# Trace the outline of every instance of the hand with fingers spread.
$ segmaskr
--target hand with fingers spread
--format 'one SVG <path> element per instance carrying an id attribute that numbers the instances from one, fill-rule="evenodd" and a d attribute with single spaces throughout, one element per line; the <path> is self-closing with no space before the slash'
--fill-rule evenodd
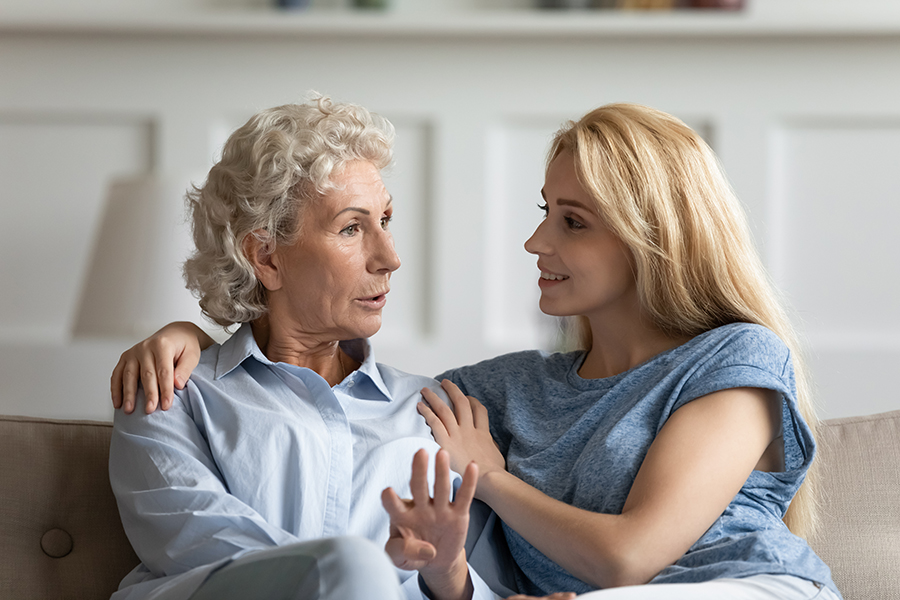
<path id="1" fill-rule="evenodd" d="M 174 397 L 174 388 L 182 389 L 199 361 L 201 350 L 213 343 L 212 339 L 194 324 L 189 322 L 176 322 L 163 327 L 152 336 L 134 346 L 122 354 L 111 376 L 110 385 L 113 406 L 130 414 L 135 408 L 138 384 L 142 384 L 145 394 L 145 410 L 148 414 L 154 412 L 158 406 L 164 411 L 171 407 Z"/>
<path id="2" fill-rule="evenodd" d="M 479 477 L 493 471 L 505 471 L 505 460 L 494 441 L 490 431 L 487 410 L 476 398 L 465 396 L 455 384 L 448 380 L 443 380 L 441 386 L 448 393 L 453 410 L 431 390 L 426 388 L 421 391 L 425 402 L 419 404 L 417 409 L 431 429 L 435 440 L 441 447 L 449 452 L 451 468 L 458 472 L 472 461 L 479 465 Z"/>
<path id="3" fill-rule="evenodd" d="M 479 469 L 474 463 L 467 466 L 455 498 L 451 501 L 452 487 L 448 452 L 439 450 L 435 458 L 434 498 L 430 496 L 428 485 L 428 454 L 423 448 L 413 457 L 411 483 L 412 499 L 401 499 L 392 488 L 385 489 L 381 500 L 390 518 L 390 537 L 384 549 L 397 567 L 408 570 L 418 570 L 436 600 L 467 600 L 472 597 L 473 587 L 468 571 L 464 547 L 468 526 L 469 510 L 473 497 Z"/>

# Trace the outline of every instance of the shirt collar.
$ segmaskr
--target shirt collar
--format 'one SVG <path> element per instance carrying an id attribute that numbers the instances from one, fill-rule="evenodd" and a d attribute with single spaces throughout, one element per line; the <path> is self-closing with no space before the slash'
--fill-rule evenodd
<path id="1" fill-rule="evenodd" d="M 259 348 L 252 333 L 251 323 L 244 323 L 230 338 L 221 345 L 216 363 L 215 378 L 217 380 L 225 376 L 251 357 L 263 364 L 271 366 L 278 365 L 267 358 Z M 348 356 L 361 363 L 359 369 L 349 375 L 345 381 L 350 381 L 359 376 L 366 376 L 384 397 L 385 400 L 392 401 L 392 396 L 387 386 L 383 380 L 372 350 L 371 345 L 367 339 L 355 339 L 340 342 L 340 346 Z"/>

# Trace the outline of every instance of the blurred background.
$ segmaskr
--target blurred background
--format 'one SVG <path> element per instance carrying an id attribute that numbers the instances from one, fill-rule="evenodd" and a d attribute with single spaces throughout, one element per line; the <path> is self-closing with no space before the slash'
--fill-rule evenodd
<path id="1" fill-rule="evenodd" d="M 683 118 L 711 142 L 748 212 L 756 241 L 804 336 L 823 418 L 900 409 L 893 376 L 900 356 L 900 92 L 900 5 L 894 0 L 361 0 L 49 0 L 0 0 L 0 414 L 109 420 L 109 375 L 121 351 L 170 320 L 191 319 L 206 327 L 180 280 L 178 264 L 188 249 L 180 197 L 191 182 L 201 182 L 229 133 L 260 108 L 302 100 L 313 90 L 365 106 L 391 119 L 398 129 L 395 163 L 386 177 L 397 211 L 393 227 L 403 266 L 395 275 L 382 330 L 373 340 L 378 360 L 424 375 L 517 349 L 554 346 L 557 323 L 539 313 L 536 261 L 521 248 L 542 214 L 536 209 L 549 137 L 562 123 L 604 103 L 627 100 L 657 107 Z"/>

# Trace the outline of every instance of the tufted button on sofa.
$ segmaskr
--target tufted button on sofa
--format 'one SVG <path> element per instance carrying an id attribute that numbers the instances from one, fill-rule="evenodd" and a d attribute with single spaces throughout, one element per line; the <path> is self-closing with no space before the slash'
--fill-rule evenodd
<path id="1" fill-rule="evenodd" d="M 98 600 L 108 598 L 117 588 L 119 581 L 139 562 L 123 532 L 108 478 L 108 450 L 112 424 L 0 416 L 0 600 Z M 876 415 L 824 421 L 819 436 L 823 491 L 822 526 L 810 544 L 832 568 L 835 581 L 847 600 L 900 600 L 900 410 Z"/>
<path id="2" fill-rule="evenodd" d="M 139 562 L 124 533 L 108 478 L 108 451 L 112 424 L 80 421 L 58 421 L 19 417 L 0 417 L 0 600 L 88 600 L 108 598 L 117 588 L 119 581 Z"/>

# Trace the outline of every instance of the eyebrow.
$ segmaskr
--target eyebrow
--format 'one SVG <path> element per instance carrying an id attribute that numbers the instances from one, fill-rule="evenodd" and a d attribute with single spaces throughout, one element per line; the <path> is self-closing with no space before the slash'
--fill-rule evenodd
<path id="1" fill-rule="evenodd" d="M 371 214 L 369 210 L 363 208 L 355 207 L 347 207 L 336 214 L 334 218 L 338 217 L 342 214 L 346 212 L 357 212 L 368 216 Z"/>
<path id="2" fill-rule="evenodd" d="M 574 200 L 561 198 L 556 200 L 557 204 L 562 205 L 566 205 L 575 207 L 583 209 L 588 211 L 592 211 L 591 207 L 588 206 L 581 202 Z M 542 188 L 540 191 L 541 196 L 546 202 L 547 200 L 544 188 Z"/>
<path id="3" fill-rule="evenodd" d="M 372 213 L 367 209 L 359 207 L 352 207 L 352 206 L 341 210 L 335 215 L 335 219 L 345 212 L 351 211 L 352 212 L 357 212 L 364 215 L 368 216 Z M 393 199 L 390 195 L 386 208 L 391 206 Z"/>
<path id="4" fill-rule="evenodd" d="M 558 205 L 571 206 L 583 209 L 587 211 L 594 212 L 590 207 L 581 202 L 574 200 L 561 198 L 556 201 Z"/>
<path id="5" fill-rule="evenodd" d="M 596 212 L 596 208 L 595 210 L 581 202 L 575 200 L 560 198 L 555 201 L 559 205 L 567 206 L 571 206 L 582 209 L 589 212 Z M 543 188 L 541 191 L 541 195 L 544 200 L 547 201 L 547 199 Z"/>

